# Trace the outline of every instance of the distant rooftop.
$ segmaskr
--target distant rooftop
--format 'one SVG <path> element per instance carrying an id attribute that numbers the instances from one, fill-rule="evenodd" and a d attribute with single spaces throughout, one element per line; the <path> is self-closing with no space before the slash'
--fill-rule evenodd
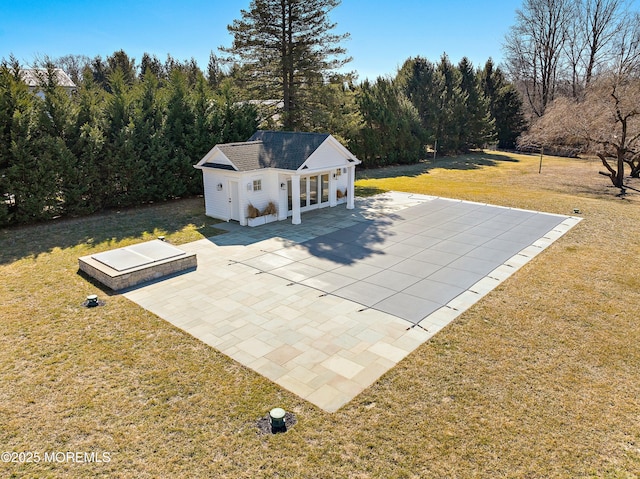
<path id="1" fill-rule="evenodd" d="M 36 88 L 47 82 L 48 78 L 48 73 L 47 69 L 40 68 L 36 69 L 21 69 L 20 74 L 24 82 L 31 88 Z M 76 88 L 76 84 L 71 79 L 61 68 L 54 68 L 53 72 L 55 76 L 55 81 L 57 85 L 68 88 Z"/>

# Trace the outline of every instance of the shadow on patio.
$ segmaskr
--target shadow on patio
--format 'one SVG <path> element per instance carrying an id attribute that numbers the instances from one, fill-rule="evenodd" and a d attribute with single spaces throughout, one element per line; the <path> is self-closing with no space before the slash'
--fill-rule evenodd
<path id="1" fill-rule="evenodd" d="M 303 213 L 301 225 L 293 225 L 290 218 L 282 221 L 271 223 L 254 228 L 241 226 L 234 222 L 216 225 L 229 232 L 207 239 L 218 246 L 247 246 L 270 239 L 279 239 L 283 248 L 295 247 L 313 257 L 345 265 L 351 264 L 359 260 L 375 255 L 385 254 L 378 247 L 392 234 L 387 227 L 394 221 L 402 220 L 402 213 L 391 207 L 395 203 L 388 197 L 378 195 L 371 198 L 357 198 L 355 210 L 348 210 L 342 205 L 332 208 L 325 208 Z"/>

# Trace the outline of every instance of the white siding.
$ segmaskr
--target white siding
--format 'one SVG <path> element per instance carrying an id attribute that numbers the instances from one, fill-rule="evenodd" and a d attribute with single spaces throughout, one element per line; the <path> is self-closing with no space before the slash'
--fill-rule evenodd
<path id="1" fill-rule="evenodd" d="M 348 175 L 346 169 L 347 168 L 339 168 L 341 173 L 339 176 L 336 176 L 336 187 L 344 193 L 344 192 L 347 188 L 348 184 Z M 332 171 L 335 172 L 338 168 Z"/>
<path id="2" fill-rule="evenodd" d="M 305 162 L 304 165 L 308 167 L 308 169 L 315 170 L 330 169 L 349 164 L 346 155 L 337 148 L 328 138 Z"/>
<path id="3" fill-rule="evenodd" d="M 246 217 L 248 204 L 250 204 L 262 211 L 271 200 L 278 206 L 280 195 L 279 188 L 278 173 L 273 170 L 263 170 L 243 173 L 242 178 L 239 185 L 242 192 L 241 196 L 244 200 L 241 205 L 241 216 Z M 261 179 L 262 187 L 261 191 L 253 191 L 253 180 Z M 251 190 L 247 187 L 251 184 Z"/>
<path id="4" fill-rule="evenodd" d="M 278 174 L 277 179 L 278 197 L 278 201 L 277 205 L 278 209 L 278 218 L 281 220 L 287 218 L 288 212 L 288 198 L 287 181 L 290 177 L 290 175 Z M 284 189 L 280 188 L 280 183 L 284 183 Z"/>
<path id="5" fill-rule="evenodd" d="M 205 215 L 225 221 L 230 220 L 230 205 L 231 193 L 229 180 L 238 181 L 238 194 L 240 222 L 247 217 L 247 206 L 251 204 L 262 211 L 271 200 L 277 205 L 279 214 L 284 209 L 286 215 L 286 191 L 282 194 L 280 187 L 280 179 L 277 171 L 269 170 L 239 173 L 234 172 L 203 168 L 203 174 L 205 205 Z M 253 191 L 253 180 L 261 179 L 261 191 Z M 222 185 L 219 191 L 218 184 Z"/>
<path id="6" fill-rule="evenodd" d="M 232 174 L 222 173 L 218 170 L 202 168 L 203 176 L 205 203 L 205 215 L 226 221 L 229 221 L 229 209 L 228 205 L 230 193 L 228 190 L 228 178 L 236 176 Z M 218 184 L 222 184 L 222 189 L 218 190 Z"/>
<path id="7" fill-rule="evenodd" d="M 359 164 L 359 160 L 332 136 L 329 136 L 309 157 L 304 164 L 309 170 L 326 170 L 348 165 Z"/>
<path id="8" fill-rule="evenodd" d="M 198 163 L 198 165 L 202 165 L 205 163 L 215 163 L 227 165 L 234 166 L 228 158 L 222 152 L 217 146 L 213 147 Z"/>

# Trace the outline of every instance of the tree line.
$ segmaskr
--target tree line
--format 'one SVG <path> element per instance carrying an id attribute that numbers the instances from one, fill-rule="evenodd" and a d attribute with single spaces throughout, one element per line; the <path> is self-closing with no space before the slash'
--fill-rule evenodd
<path id="1" fill-rule="evenodd" d="M 107 63 L 97 62 L 85 67 L 78 81 L 78 90 L 72 94 L 55 83 L 54 62 L 47 62 L 40 74 L 42 79 L 39 96 L 30 91 L 21 76 L 22 67 L 13 59 L 0 64 L 0 225 L 32 222 L 64 215 L 83 215 L 107 208 L 124 207 L 201 193 L 201 178 L 191 165 L 216 143 L 244 140 L 253 133 L 257 125 L 255 108 L 251 105 L 237 104 L 226 90 L 211 88 L 201 72 L 189 76 L 189 64 L 172 64 L 159 76 L 147 67 L 144 74 L 136 75 L 133 60 L 126 69 L 116 63 L 129 57 L 118 51 Z"/>
<path id="2" fill-rule="evenodd" d="M 382 165 L 392 163 L 408 163 L 427 156 L 427 146 L 431 154 L 462 152 L 491 145 L 503 148 L 514 148 L 516 139 L 526 126 L 519 94 L 500 69 L 489 58 L 483 69 L 475 69 L 466 57 L 454 66 L 444 54 L 437 64 L 421 57 L 407 59 L 394 78 L 378 78 L 373 84 L 365 80 L 358 89 L 356 99 L 362 119 L 360 131 L 351 141 L 351 147 L 366 164 Z"/>

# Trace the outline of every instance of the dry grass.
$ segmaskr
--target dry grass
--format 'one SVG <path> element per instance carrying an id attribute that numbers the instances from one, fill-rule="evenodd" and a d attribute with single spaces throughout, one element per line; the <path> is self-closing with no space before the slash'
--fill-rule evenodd
<path id="1" fill-rule="evenodd" d="M 563 213 L 580 207 L 586 220 L 334 415 L 323 412 L 117 295 L 108 295 L 77 274 L 77 256 L 162 234 L 175 243 L 200 238 L 209 226 L 198 207 L 188 202 L 27 228 L 0 231 L 0 381 L 0 451 L 109 451 L 112 461 L 106 464 L 0 464 L 0 477 L 34 477 L 425 478 L 632 478 L 640 475 L 640 336 L 637 322 L 640 305 L 640 196 L 617 199 L 593 162 L 545 157 L 542 174 L 537 174 L 539 158 L 492 153 L 439 160 L 436 164 L 370 171 L 357 183 L 360 192 L 394 189 Z M 286 434 L 262 436 L 254 423 L 276 404 L 296 413 L 299 423 Z M 80 304 L 86 295 L 96 292 L 108 302 L 103 308 L 85 309 Z"/>

